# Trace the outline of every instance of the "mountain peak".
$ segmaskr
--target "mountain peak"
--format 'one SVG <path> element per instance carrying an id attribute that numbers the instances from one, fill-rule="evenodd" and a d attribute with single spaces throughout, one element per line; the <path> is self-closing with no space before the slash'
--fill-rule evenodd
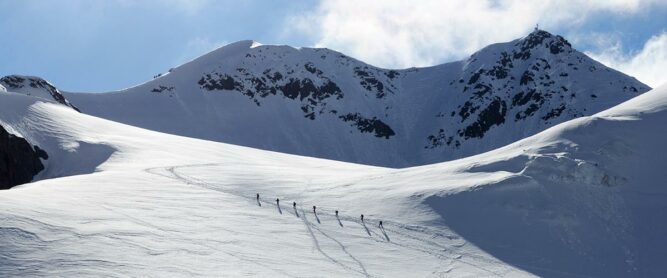
<path id="1" fill-rule="evenodd" d="M 525 37 L 518 40 L 515 44 L 520 50 L 518 55 L 525 56 L 527 52 L 533 49 L 537 49 L 542 47 L 549 50 L 550 54 L 558 54 L 564 52 L 572 52 L 572 47 L 570 43 L 560 35 L 554 35 L 546 31 L 536 28 L 535 30 Z"/>
<path id="2" fill-rule="evenodd" d="M 76 107 L 69 103 L 69 102 L 56 87 L 49 82 L 42 78 L 34 76 L 14 75 L 11 75 L 0 78 L 0 87 L 4 87 L 6 91 L 9 91 L 42 98 L 49 100 L 53 100 L 57 102 L 70 107 L 78 111 L 79 111 Z"/>

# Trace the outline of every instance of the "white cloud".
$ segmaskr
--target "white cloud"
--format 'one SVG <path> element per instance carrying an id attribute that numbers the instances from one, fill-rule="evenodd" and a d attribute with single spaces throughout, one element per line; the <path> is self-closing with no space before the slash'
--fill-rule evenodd
<path id="1" fill-rule="evenodd" d="M 318 47 L 327 47 L 341 51 L 378 66 L 391 67 L 426 66 L 450 60 L 459 59 L 491 43 L 508 41 L 527 34 L 537 22 L 546 29 L 555 27 L 578 26 L 592 13 L 606 11 L 621 14 L 631 14 L 637 12 L 650 5 L 658 4 L 664 5 L 667 1 L 649 0 L 606 0 L 574 1 L 549 0 L 539 1 L 507 0 L 451 0 L 447 1 L 437 0 L 404 1 L 384 0 L 322 0 L 315 9 L 292 18 L 287 25 L 289 29 L 304 32 L 312 37 Z"/>
<path id="2" fill-rule="evenodd" d="M 644 45 L 642 49 L 635 53 L 625 54 L 621 43 L 617 41 L 610 46 L 603 50 L 598 52 L 587 52 L 586 54 L 606 65 L 619 70 L 636 78 L 652 87 L 656 87 L 667 83 L 667 32 L 663 32 L 662 34 L 651 37 Z"/>

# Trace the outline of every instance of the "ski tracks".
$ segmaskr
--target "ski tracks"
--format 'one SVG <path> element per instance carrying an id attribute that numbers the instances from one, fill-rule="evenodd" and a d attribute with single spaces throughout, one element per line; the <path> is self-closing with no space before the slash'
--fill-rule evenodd
<path id="1" fill-rule="evenodd" d="M 340 215 L 339 220 L 355 223 L 365 227 L 369 233 L 369 238 L 379 244 L 388 244 L 432 256 L 448 264 L 449 271 L 454 263 L 460 263 L 476 269 L 490 276 L 503 277 L 512 270 L 508 267 L 502 266 L 502 262 L 490 256 L 481 255 L 474 251 L 466 249 L 467 242 L 447 229 L 435 231 L 428 227 L 406 224 L 394 221 L 385 221 L 385 231 L 392 236 L 392 241 L 387 240 L 388 237 L 365 226 L 366 223 L 379 224 L 374 221 L 363 222 L 353 217 Z M 351 253 L 341 241 L 328 234 L 316 224 L 308 221 L 306 212 L 301 208 L 301 214 L 297 214 L 288 210 L 286 213 L 294 215 L 302 220 L 307 231 L 313 242 L 314 247 L 321 255 L 334 264 L 348 271 L 368 277 L 375 277 L 369 274 L 364 263 Z M 222 186 L 206 182 L 197 178 L 178 173 L 178 169 L 186 168 L 218 166 L 215 162 L 205 164 L 197 164 L 150 168 L 145 170 L 148 173 L 180 181 L 186 184 L 200 187 L 206 189 L 247 199 L 253 203 L 257 202 L 254 196 L 249 196 L 226 189 Z M 322 249 L 317 234 L 320 234 L 340 247 L 341 251 L 355 263 L 351 266 L 345 264 Z M 498 266 L 500 271 L 493 270 L 480 266 L 480 263 Z M 276 206 L 274 202 L 267 202 L 260 200 L 261 204 Z M 334 217 L 332 214 L 322 211 L 317 214 Z"/>
<path id="2" fill-rule="evenodd" d="M 344 245 L 343 245 L 337 240 L 329 236 L 314 225 L 309 222 L 305 213 L 302 208 L 302 213 L 303 217 L 301 217 L 306 228 L 308 233 L 313 241 L 313 245 L 317 251 L 333 263 L 340 266 L 344 269 L 364 275 L 366 277 L 374 277 L 369 275 L 366 269 L 362 263 L 358 259 L 348 252 Z M 316 236 L 313 231 L 313 228 L 326 237 L 332 240 L 338 244 L 341 248 L 343 252 L 347 254 L 353 260 L 359 265 L 361 270 L 358 270 L 352 267 L 348 266 L 337 260 L 331 256 L 322 249 Z"/>

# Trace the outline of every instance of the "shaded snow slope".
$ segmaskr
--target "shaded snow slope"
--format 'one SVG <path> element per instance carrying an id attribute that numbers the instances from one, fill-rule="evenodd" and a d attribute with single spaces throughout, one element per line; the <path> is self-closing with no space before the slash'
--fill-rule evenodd
<path id="1" fill-rule="evenodd" d="M 79 121 L 79 117 L 88 118 L 92 117 L 79 114 L 74 110 L 51 100 L 10 92 L 0 95 L 0 122 L 10 133 L 23 138 L 28 142 L 46 151 L 48 159 L 42 161 L 45 168 L 34 177 L 38 180 L 94 172 L 97 166 L 108 159 L 113 152 L 113 147 L 101 143 L 93 136 L 83 136 L 70 130 L 65 130 L 62 126 L 66 124 L 74 125 L 79 129 L 87 129 L 92 123 L 84 121 Z M 71 111 L 74 116 L 64 117 L 47 115 L 38 107 L 47 106 L 68 116 Z M 102 121 L 94 124 L 103 129 L 109 121 Z"/>
<path id="2" fill-rule="evenodd" d="M 283 154 L 157 133 L 84 115 L 60 105 L 35 101 L 23 96 L 0 95 L 0 103 L 14 103 L 14 112 L 3 111 L 0 118 L 27 136 L 40 140 L 48 152 L 63 155 L 83 145 L 104 146 L 114 153 L 103 162 L 89 161 L 86 166 L 97 169 L 97 173 L 44 180 L 0 193 L 0 276 L 144 276 L 239 276 L 244 275 L 302 277 L 336 276 L 501 277 L 539 276 L 562 277 L 655 277 L 667 271 L 661 262 L 667 248 L 665 217 L 666 191 L 664 186 L 665 134 L 661 129 L 667 120 L 667 87 L 661 87 L 614 108 L 591 116 L 570 121 L 508 146 L 473 157 L 438 164 L 394 170 Z M 262 194 L 259 204 L 255 199 L 255 193 Z M 291 201 L 297 201 L 297 210 L 292 209 Z M 358 220 L 363 212 L 365 221 Z"/>
<path id="3" fill-rule="evenodd" d="M 658 277 L 667 272 L 667 268 L 662 262 L 667 256 L 666 222 L 667 216 L 667 173 L 661 169 L 667 162 L 667 133 L 661 128 L 667 124 L 667 86 L 663 86 L 613 108 L 591 116 L 564 123 L 539 134 L 493 152 L 447 164 L 427 166 L 408 171 L 421 171 L 423 176 L 436 176 L 444 165 L 466 165 L 468 172 L 504 172 L 510 175 L 500 183 L 474 187 L 458 194 L 441 193 L 437 196 L 427 194 L 426 202 L 442 216 L 442 223 L 485 251 L 508 263 L 542 276 L 645 277 Z"/>
<path id="4" fill-rule="evenodd" d="M 173 69 L 151 81 L 122 91 L 99 94 L 65 93 L 67 97 L 86 113 L 111 120 L 162 132 L 301 155 L 390 167 L 404 167 L 445 161 L 489 151 L 539 132 L 558 123 L 604 110 L 647 91 L 649 87 L 634 79 L 604 66 L 572 48 L 565 38 L 537 30 L 527 36 L 510 42 L 490 45 L 462 61 L 432 67 L 395 70 L 377 68 L 329 49 L 295 48 L 288 46 L 259 45 L 251 41 L 242 41 L 228 45 Z"/>

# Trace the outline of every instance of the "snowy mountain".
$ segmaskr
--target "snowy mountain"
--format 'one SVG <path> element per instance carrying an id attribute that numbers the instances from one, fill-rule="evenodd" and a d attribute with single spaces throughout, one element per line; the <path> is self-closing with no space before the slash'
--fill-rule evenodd
<path id="1" fill-rule="evenodd" d="M 0 78 L 0 92 L 5 92 L 9 91 L 37 97 L 49 100 L 53 100 L 57 102 L 70 107 L 78 111 L 80 111 L 68 101 L 57 88 L 47 81 L 39 77 L 31 76 L 11 75 Z"/>
<path id="2" fill-rule="evenodd" d="M 0 116 L 3 126 L 44 149 L 50 155 L 37 181 L 0 193 L 0 276 L 239 276 L 444 277 L 520 277 L 539 276 L 562 277 L 658 277 L 666 272 L 667 243 L 665 171 L 667 134 L 662 128 L 667 122 L 667 87 L 661 87 L 593 116 L 577 118 L 497 150 L 454 161 L 404 169 L 381 168 L 291 155 L 159 133 L 90 116 L 51 101 L 13 93 L 0 94 Z"/>
<path id="3" fill-rule="evenodd" d="M 381 166 L 398 167 L 421 165 L 460 158 L 492 150 L 534 134 L 562 122 L 601 111 L 647 91 L 649 87 L 628 76 L 606 67 L 574 49 L 565 39 L 537 29 L 527 36 L 510 42 L 491 45 L 477 52 L 465 60 L 432 67 L 395 70 L 377 68 L 332 50 L 263 45 L 250 41 L 243 41 L 228 45 L 158 76 L 154 80 L 122 91 L 98 94 L 64 93 L 84 113 L 135 126 L 167 133 L 294 154 Z"/>

